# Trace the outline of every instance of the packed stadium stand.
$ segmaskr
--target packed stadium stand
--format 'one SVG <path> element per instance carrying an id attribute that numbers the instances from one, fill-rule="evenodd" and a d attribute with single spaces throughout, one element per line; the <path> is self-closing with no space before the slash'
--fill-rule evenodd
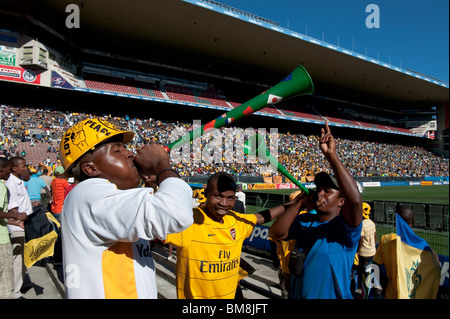
<path id="1" fill-rule="evenodd" d="M 4 154 L 19 155 L 24 151 L 27 162 L 37 169 L 40 162 L 58 166 L 58 148 L 62 132 L 75 122 L 92 115 L 81 113 L 68 113 L 57 111 L 2 105 L 1 110 L 3 139 L 1 144 Z M 438 177 L 446 176 L 448 169 L 448 159 L 435 155 L 421 147 L 384 143 L 367 142 L 343 139 L 340 143 L 340 155 L 345 161 L 351 171 L 356 178 L 391 177 L 400 178 L 433 176 Z M 312 176 L 322 170 L 331 169 L 322 163 L 320 153 L 317 149 L 317 135 L 294 134 L 287 132 L 276 136 L 279 160 L 286 167 L 297 177 Z M 136 136 L 132 144 L 132 149 L 138 149 L 141 145 L 152 142 L 156 142 L 166 145 L 170 142 L 169 132 L 173 131 L 176 127 L 183 127 L 189 131 L 192 127 L 192 123 L 181 123 L 167 122 L 156 120 L 125 117 L 105 116 L 112 122 L 120 127 L 125 127 L 134 131 Z M 261 163 L 253 163 L 246 157 L 246 165 L 242 165 L 235 159 L 228 161 L 224 158 L 220 158 L 220 163 L 197 164 L 192 161 L 176 160 L 173 164 L 183 176 L 207 175 L 222 170 L 243 177 L 248 175 L 253 176 L 262 176 L 266 170 L 267 164 Z M 225 157 L 225 145 L 221 145 L 220 153 Z M 235 139 L 241 133 L 236 129 L 232 134 Z M 209 142 L 206 136 L 202 141 L 203 148 Z M 305 154 L 309 154 L 307 160 Z"/>

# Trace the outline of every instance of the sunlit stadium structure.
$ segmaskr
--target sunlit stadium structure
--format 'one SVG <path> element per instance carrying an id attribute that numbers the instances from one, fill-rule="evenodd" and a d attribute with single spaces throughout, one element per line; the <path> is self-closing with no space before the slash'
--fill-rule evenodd
<path id="1" fill-rule="evenodd" d="M 431 180 L 418 179 L 427 176 L 425 172 L 398 178 L 417 192 L 424 193 L 422 186 L 448 184 L 449 83 L 381 61 L 282 27 L 279 23 L 211 0 L 0 0 L 0 147 L 10 132 L 18 131 L 12 138 L 20 140 L 22 131 L 31 130 L 30 121 L 35 135 L 45 135 L 51 131 L 40 130 L 35 125 L 43 122 L 52 127 L 52 134 L 59 138 L 72 120 L 87 114 L 110 115 L 119 119 L 119 125 L 127 122 L 127 118 L 160 119 L 164 125 L 151 127 L 151 134 L 166 137 L 177 121 L 191 123 L 200 119 L 203 124 L 263 92 L 287 76 L 297 65 L 303 65 L 314 80 L 315 93 L 283 101 L 234 124 L 234 127 L 276 129 L 282 133 L 293 132 L 292 147 L 307 152 L 306 160 L 317 166 L 321 163 L 312 150 L 317 148 L 317 137 L 323 124 L 327 120 L 332 128 L 333 136 L 377 149 L 378 154 L 401 153 L 414 162 L 412 169 L 437 168 Z M 439 254 L 445 255 L 442 278 L 447 278 L 440 294 L 448 300 L 448 202 L 411 203 L 416 214 L 416 225 Z M 276 271 L 268 260 L 261 259 L 254 266 L 263 264 L 269 275 L 262 271 L 240 282 L 247 290 L 246 298 L 279 298 L 279 293 L 274 293 Z M 377 223 L 377 235 L 391 231 L 397 203 L 383 197 L 367 200 L 372 206 L 373 220 Z M 58 143 L 18 142 L 28 161 L 34 164 L 45 161 L 56 162 Z M 247 193 L 247 212 L 259 211 L 286 201 L 280 189 L 263 194 L 256 191 Z M 156 249 L 153 250 L 158 278 L 164 281 L 162 287 L 175 283 L 174 264 Z M 385 171 L 361 179 L 355 167 L 348 167 L 359 182 L 383 193 L 382 184 L 397 183 Z M 270 248 L 267 229 L 257 228 L 246 245 L 252 253 L 258 250 L 267 256 Z M 182 166 L 176 168 L 193 188 L 202 187 L 211 171 L 199 170 L 198 176 L 187 175 L 193 172 Z M 241 181 L 248 191 L 249 185 L 265 185 L 262 175 L 249 174 Z M 176 298 L 175 287 L 157 288 L 163 298 Z M 371 155 L 348 151 L 358 164 Z M 288 168 L 291 172 L 301 166 L 296 157 Z M 394 200 L 403 201 L 390 187 L 389 194 Z M 430 157 L 426 149 L 444 157 Z M 269 245 L 269 249 L 260 249 L 260 244 Z M 373 156 L 379 164 L 381 157 Z M 8 134 L 2 135 L 8 125 Z M 372 169 L 380 170 L 381 164 Z M 421 159 L 429 165 L 422 165 Z"/>
<path id="2" fill-rule="evenodd" d="M 0 81 L 2 103 L 56 108 L 64 110 L 100 111 L 121 114 L 139 114 L 149 117 L 191 121 L 197 119 L 208 121 L 260 93 L 281 80 L 299 64 L 306 68 L 314 81 L 315 91 L 312 96 L 302 96 L 267 108 L 238 124 L 243 126 L 270 127 L 301 132 L 316 132 L 327 119 L 339 135 L 420 145 L 448 157 L 448 111 L 449 89 L 448 83 L 353 52 L 281 27 L 278 23 L 214 1 L 171 0 L 157 1 L 129 1 L 125 4 L 118 0 L 98 1 L 5 0 L 0 9 Z M 71 23 L 79 17 L 79 29 Z"/>

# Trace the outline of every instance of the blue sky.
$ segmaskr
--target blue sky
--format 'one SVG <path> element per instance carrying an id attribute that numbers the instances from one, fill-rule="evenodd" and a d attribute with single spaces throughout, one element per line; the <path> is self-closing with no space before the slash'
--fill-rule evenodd
<path id="1" fill-rule="evenodd" d="M 397 66 L 419 72 L 445 82 L 449 83 L 449 0 L 339 0 L 276 0 L 217 0 L 221 3 L 250 12 L 265 18 L 278 22 L 280 26 L 327 42 L 388 63 Z M 379 28 L 367 28 L 365 19 L 374 11 L 366 12 L 366 7 L 370 4 L 376 4 L 379 9 Z"/>

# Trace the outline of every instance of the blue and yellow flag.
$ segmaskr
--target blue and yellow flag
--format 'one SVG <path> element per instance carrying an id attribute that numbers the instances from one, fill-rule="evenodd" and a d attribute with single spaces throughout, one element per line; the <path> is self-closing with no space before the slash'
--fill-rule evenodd
<path id="1" fill-rule="evenodd" d="M 415 234 L 410 226 L 396 213 L 397 236 L 396 239 L 398 283 L 398 299 L 435 299 L 439 288 L 440 272 L 440 264 L 436 256 L 431 249 L 426 241 Z"/>

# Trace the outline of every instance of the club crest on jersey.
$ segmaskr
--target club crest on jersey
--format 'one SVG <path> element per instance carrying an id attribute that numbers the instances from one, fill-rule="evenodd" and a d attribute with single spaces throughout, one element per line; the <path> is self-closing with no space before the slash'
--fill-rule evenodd
<path id="1" fill-rule="evenodd" d="M 235 228 L 231 228 L 230 230 L 230 234 L 233 240 L 235 240 L 236 234 Z"/>

